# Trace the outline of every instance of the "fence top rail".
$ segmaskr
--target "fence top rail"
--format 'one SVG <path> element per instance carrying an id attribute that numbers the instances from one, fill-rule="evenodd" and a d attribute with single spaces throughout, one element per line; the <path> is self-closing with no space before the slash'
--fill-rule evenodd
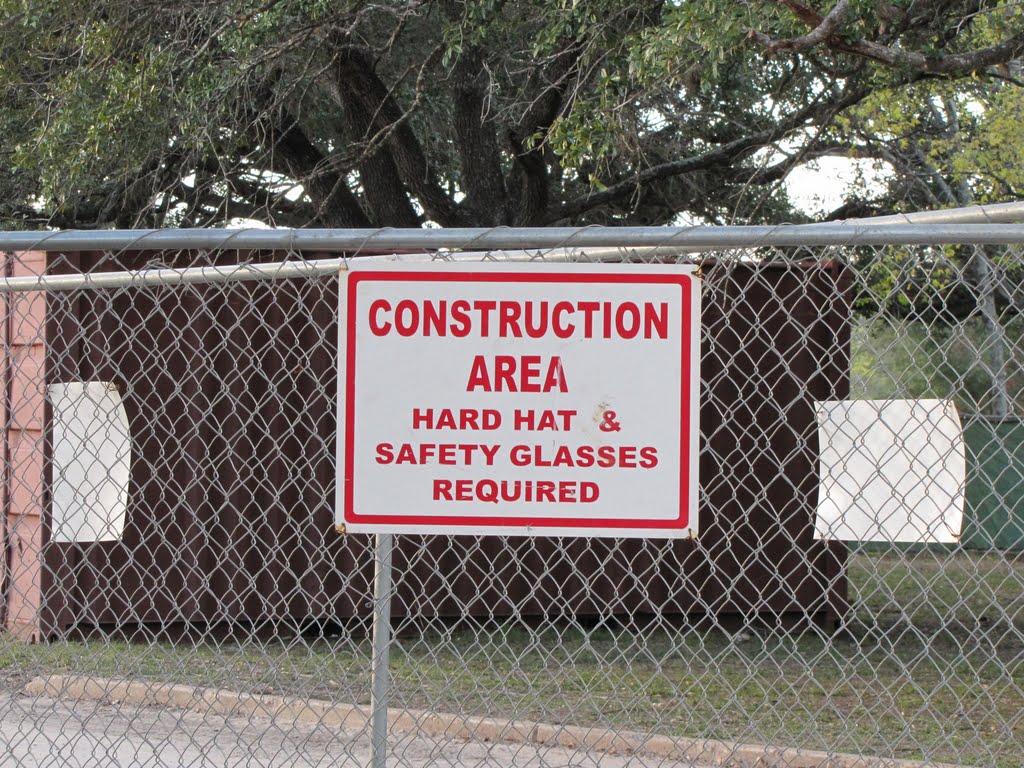
<path id="1" fill-rule="evenodd" d="M 859 224 L 878 225 L 900 223 L 931 224 L 1006 223 L 1024 222 L 1024 202 L 1014 202 L 920 211 L 872 217 L 842 220 L 846 224 Z"/>
<path id="2" fill-rule="evenodd" d="M 0 232 L 0 251 L 157 250 L 255 250 L 312 251 L 347 253 L 428 250 L 467 250 L 480 251 L 512 249 L 669 247 L 685 251 L 691 249 L 821 246 L 977 244 L 1024 244 L 1024 224 L 918 224 L 885 224 L 839 223 L 806 225 L 694 227 L 634 227 L 442 229 L 254 229 L 72 230 L 45 232 Z"/>

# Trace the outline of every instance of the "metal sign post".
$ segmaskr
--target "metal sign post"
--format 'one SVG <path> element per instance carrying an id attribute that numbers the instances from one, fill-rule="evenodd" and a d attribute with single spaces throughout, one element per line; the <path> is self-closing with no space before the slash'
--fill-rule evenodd
<path id="1" fill-rule="evenodd" d="M 371 749 L 370 768 L 385 768 L 386 764 L 389 685 L 389 659 L 391 628 L 392 568 L 393 535 L 389 533 L 377 533 L 375 544 L 375 556 L 371 666 L 372 674 L 371 697 Z"/>
<path id="2" fill-rule="evenodd" d="M 355 259 L 340 273 L 339 300 L 336 523 L 343 532 L 376 534 L 371 711 L 371 768 L 386 766 L 393 539 L 396 534 L 579 536 L 674 538 L 697 536 L 700 279 L 691 265 L 571 264 L 366 263 Z"/>

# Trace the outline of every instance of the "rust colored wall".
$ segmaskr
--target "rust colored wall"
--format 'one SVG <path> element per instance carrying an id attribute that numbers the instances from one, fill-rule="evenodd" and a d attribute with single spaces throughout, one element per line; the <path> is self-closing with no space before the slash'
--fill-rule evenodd
<path id="1" fill-rule="evenodd" d="M 3 582 L 0 586 L 0 605 L 4 627 L 21 639 L 32 641 L 41 639 L 40 614 L 43 586 L 42 582 L 41 553 L 44 538 L 43 515 L 44 466 L 46 298 L 41 292 L 5 294 L 3 319 L 4 351 L 3 372 L 4 390 L 3 407 L 5 444 L 3 538 L 0 550 L 4 556 Z M 5 256 L 6 266 L 5 274 L 12 277 L 43 274 L 47 255 L 40 251 Z"/>

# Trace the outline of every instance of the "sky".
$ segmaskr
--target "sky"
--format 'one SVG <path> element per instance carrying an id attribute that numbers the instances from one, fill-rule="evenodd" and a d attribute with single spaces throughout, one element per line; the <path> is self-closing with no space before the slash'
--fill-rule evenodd
<path id="1" fill-rule="evenodd" d="M 824 157 L 810 164 L 799 167 L 792 172 L 787 179 L 787 187 L 791 198 L 797 207 L 812 216 L 827 213 L 840 206 L 849 187 L 861 177 L 869 188 L 880 189 L 884 181 L 885 166 L 878 166 L 874 160 L 854 160 L 846 158 Z"/>

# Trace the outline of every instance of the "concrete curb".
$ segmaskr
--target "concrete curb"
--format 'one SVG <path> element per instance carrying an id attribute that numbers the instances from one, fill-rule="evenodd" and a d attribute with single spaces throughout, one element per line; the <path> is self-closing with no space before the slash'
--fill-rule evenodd
<path id="1" fill-rule="evenodd" d="M 553 724 L 390 708 L 387 721 L 395 733 L 488 742 L 516 743 L 650 756 L 734 768 L 960 768 L 947 764 L 871 757 L 686 738 L 677 738 L 599 727 L 558 726 Z M 299 723 L 352 730 L 366 729 L 370 717 L 368 708 L 319 700 L 264 694 L 251 694 L 177 684 L 119 680 L 94 677 L 55 675 L 35 678 L 26 685 L 25 693 L 35 696 L 147 706 L 170 706 L 186 710 L 209 712 L 228 717 L 247 716 L 273 719 L 280 724 Z"/>

